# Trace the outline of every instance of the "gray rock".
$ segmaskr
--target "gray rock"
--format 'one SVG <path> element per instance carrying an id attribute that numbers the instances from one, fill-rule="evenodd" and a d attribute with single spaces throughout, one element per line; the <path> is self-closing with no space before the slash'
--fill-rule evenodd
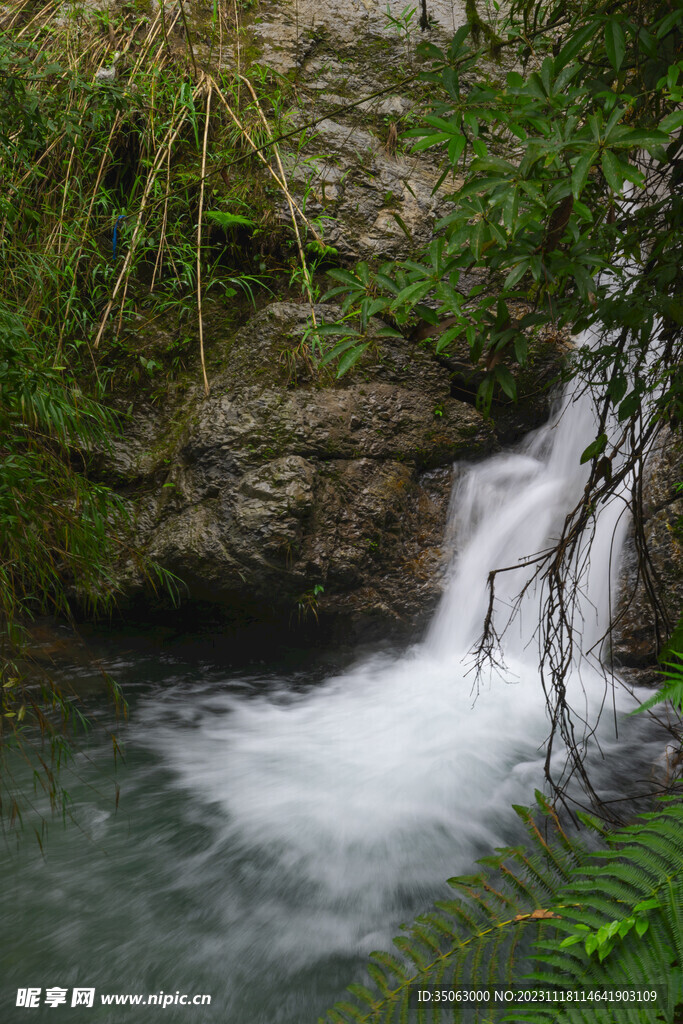
<path id="1" fill-rule="evenodd" d="M 651 570 L 658 599 L 662 605 L 663 615 L 656 614 L 639 568 L 633 540 L 627 547 L 619 584 L 619 596 L 613 636 L 613 654 L 617 667 L 630 679 L 640 684 L 654 684 L 662 681 L 657 666 L 657 656 L 683 613 L 683 495 L 676 491 L 676 485 L 683 480 L 683 442 L 666 429 L 661 433 L 648 461 L 643 491 L 644 513 L 643 530 L 651 562 Z"/>
<path id="2" fill-rule="evenodd" d="M 438 598 L 445 558 L 440 548 L 447 513 L 453 460 L 481 458 L 498 447 L 492 428 L 473 407 L 451 397 L 447 372 L 425 350 L 404 340 L 376 338 L 372 354 L 341 381 L 315 374 L 301 354 L 301 341 L 308 317 L 307 308 L 295 303 L 276 303 L 262 310 L 234 339 L 222 371 L 213 377 L 210 398 L 193 391 L 160 411 L 145 409 L 135 420 L 126 442 L 109 457 L 106 470 L 133 499 L 139 540 L 149 556 L 182 580 L 189 598 L 223 604 L 342 615 L 350 619 L 413 624 L 426 618 Z M 129 569 L 125 586 L 130 597 L 144 590 L 144 579 Z M 337 310 L 318 306 L 317 316 L 332 319 Z"/>

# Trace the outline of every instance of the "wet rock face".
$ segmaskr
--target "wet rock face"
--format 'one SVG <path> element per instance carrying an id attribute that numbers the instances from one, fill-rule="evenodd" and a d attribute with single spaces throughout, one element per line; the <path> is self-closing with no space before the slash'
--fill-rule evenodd
<path id="1" fill-rule="evenodd" d="M 619 598 L 613 642 L 613 652 L 616 664 L 629 679 L 644 685 L 661 683 L 661 676 L 657 670 L 657 654 L 676 626 L 683 611 L 683 495 L 675 489 L 683 479 L 683 443 L 667 430 L 662 432 L 649 459 L 643 491 L 644 515 L 643 529 L 651 561 L 651 569 L 657 595 L 663 606 L 663 615 L 656 615 L 639 567 L 633 542 L 628 546 L 619 583 Z"/>
<path id="2" fill-rule="evenodd" d="M 292 125 L 311 125 L 295 152 L 282 153 L 289 184 L 311 220 L 318 218 L 327 244 L 334 246 L 344 260 L 398 258 L 413 254 L 431 240 L 434 222 L 448 210 L 446 195 L 462 183 L 450 178 L 438 187 L 441 176 L 440 156 L 427 151 L 415 154 L 398 140 L 401 131 L 409 125 L 413 111 L 423 106 L 427 87 L 418 81 L 418 74 L 428 66 L 415 52 L 419 41 L 428 41 L 446 48 L 455 29 L 466 21 L 464 5 L 455 0 L 429 0 L 429 25 L 423 32 L 420 27 L 420 3 L 406 6 L 403 0 L 297 0 L 296 5 L 265 1 L 248 25 L 265 64 L 296 80 L 298 103 L 288 111 Z M 279 203 L 278 215 L 284 224 L 290 219 L 286 202 Z"/>
<path id="3" fill-rule="evenodd" d="M 110 466 L 124 492 L 127 484 L 146 497 L 137 500 L 138 532 L 148 554 L 183 580 L 189 598 L 291 611 L 339 613 L 347 617 L 411 623 L 427 618 L 438 597 L 445 558 L 440 546 L 446 521 L 453 461 L 484 457 L 498 447 L 492 426 L 472 406 L 451 397 L 448 370 L 436 363 L 427 349 L 400 339 L 376 339 L 372 353 L 346 379 L 320 378 L 301 355 L 301 341 L 309 315 L 306 306 L 277 302 L 261 311 L 234 339 L 223 371 L 212 379 L 212 395 L 190 394 L 174 408 L 141 418 Z M 318 307 L 318 316 L 333 319 L 335 308 Z M 143 587 L 137 578 L 128 590 Z"/>

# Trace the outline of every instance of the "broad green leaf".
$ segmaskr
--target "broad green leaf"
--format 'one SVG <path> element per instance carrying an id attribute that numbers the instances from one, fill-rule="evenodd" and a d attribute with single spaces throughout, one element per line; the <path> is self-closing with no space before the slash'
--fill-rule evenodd
<path id="1" fill-rule="evenodd" d="M 498 364 L 494 371 L 496 380 L 505 394 L 513 400 L 516 400 L 517 394 L 516 383 L 509 369 L 502 364 Z"/>
<path id="2" fill-rule="evenodd" d="M 670 138 L 665 132 L 654 129 L 646 130 L 633 129 L 624 136 L 610 142 L 610 148 L 622 149 L 629 148 L 642 148 L 649 149 L 661 145 L 665 145 L 670 142 Z"/>
<path id="3" fill-rule="evenodd" d="M 457 101 L 459 97 L 459 80 L 458 75 L 455 69 L 451 67 L 444 68 L 442 79 L 443 83 L 446 90 L 453 100 Z"/>
<path id="4" fill-rule="evenodd" d="M 341 323 L 323 324 L 319 325 L 316 329 L 316 333 L 320 336 L 326 337 L 329 336 L 337 336 L 343 334 L 347 336 L 352 335 L 359 336 L 358 331 L 346 324 L 339 322 Z"/>
<path id="5" fill-rule="evenodd" d="M 437 354 L 445 350 L 453 340 L 462 334 L 464 327 L 461 323 L 446 330 L 443 335 L 440 336 L 437 342 L 436 349 Z"/>
<path id="6" fill-rule="evenodd" d="M 450 120 L 446 120 L 437 116 L 427 115 L 424 119 L 426 123 L 442 132 L 447 134 L 449 137 L 455 135 L 457 136 L 462 134 L 460 126 L 459 119 L 454 118 Z"/>
<path id="7" fill-rule="evenodd" d="M 589 172 L 597 154 L 597 149 L 592 149 L 579 158 L 574 166 L 572 173 L 572 192 L 575 199 L 579 198 L 587 182 Z"/>
<path id="8" fill-rule="evenodd" d="M 622 375 L 618 375 L 611 380 L 608 389 L 608 394 L 612 401 L 615 404 L 621 401 L 627 389 L 627 379 Z"/>
<path id="9" fill-rule="evenodd" d="M 528 264 L 526 260 L 524 260 L 511 270 L 504 282 L 504 289 L 511 289 L 521 280 L 528 268 Z"/>
<path id="10" fill-rule="evenodd" d="M 605 46 L 608 57 L 615 71 L 619 71 L 624 59 L 626 47 L 625 36 L 624 31 L 620 22 L 616 17 L 612 17 L 607 23 L 605 27 Z"/>
<path id="11" fill-rule="evenodd" d="M 340 360 L 336 376 L 340 378 L 358 361 L 368 346 L 368 342 L 348 350 Z"/>
<path id="12" fill-rule="evenodd" d="M 428 323 L 437 326 L 440 322 L 439 317 L 435 311 L 435 310 L 421 303 L 417 303 L 413 308 L 413 312 Z"/>
<path id="13" fill-rule="evenodd" d="M 375 337 L 382 337 L 395 338 L 405 340 L 404 335 L 400 332 L 388 326 L 385 326 L 373 333 Z"/>
<path id="14" fill-rule="evenodd" d="M 320 361 L 320 366 L 325 366 L 334 360 L 339 358 L 345 353 L 358 346 L 357 337 L 346 338 L 341 341 L 331 349 L 324 353 Z"/>
<path id="15" fill-rule="evenodd" d="M 569 39 L 561 49 L 558 55 L 555 59 L 555 71 L 557 73 L 574 59 L 583 49 L 595 33 L 595 25 L 590 23 L 573 33 Z"/>
<path id="16" fill-rule="evenodd" d="M 563 940 L 560 944 L 560 948 L 566 948 L 583 941 L 585 936 L 581 933 L 577 933 L 569 936 Z"/>
<path id="17" fill-rule="evenodd" d="M 426 136 L 412 146 L 412 152 L 418 152 L 450 140 L 454 138 L 452 135 L 444 133 L 439 133 Z"/>
<path id="18" fill-rule="evenodd" d="M 430 291 L 433 286 L 433 282 L 429 279 L 425 280 L 419 281 L 408 286 L 400 292 L 393 302 L 393 307 L 403 304 L 414 304 L 424 297 Z"/>
<path id="19" fill-rule="evenodd" d="M 673 26 L 683 19 L 683 8 L 678 5 L 673 11 L 663 18 L 658 27 L 657 32 L 657 37 L 661 39 L 670 32 Z"/>
<path id="20" fill-rule="evenodd" d="M 511 187 L 505 195 L 502 205 L 502 216 L 504 225 L 507 231 L 512 234 L 516 224 L 519 206 L 519 195 L 517 187 Z"/>
<path id="21" fill-rule="evenodd" d="M 515 357 L 520 366 L 524 366 L 526 363 L 528 351 L 528 339 L 524 333 L 518 333 L 515 337 L 513 342 Z"/>
<path id="22" fill-rule="evenodd" d="M 583 203 L 578 200 L 574 202 L 573 211 L 574 213 L 578 213 L 583 219 L 591 223 L 594 219 L 592 211 Z"/>
<path id="23" fill-rule="evenodd" d="M 454 165 L 457 163 L 465 148 L 466 144 L 466 138 L 461 135 L 452 138 L 448 146 L 448 155 L 450 162 Z"/>
<path id="24" fill-rule="evenodd" d="M 422 42 L 417 46 L 417 51 L 420 56 L 437 61 L 445 61 L 445 54 L 434 44 L 427 42 Z"/>
<path id="25" fill-rule="evenodd" d="M 479 220 L 473 227 L 470 237 L 470 244 L 475 257 L 477 260 L 480 258 L 483 244 L 487 239 L 487 226 L 483 220 Z"/>
<path id="26" fill-rule="evenodd" d="M 211 210 L 206 212 L 205 216 L 209 220 L 215 223 L 223 229 L 227 229 L 238 226 L 255 227 L 256 225 L 254 221 L 241 215 L 228 213 L 227 212 Z"/>
<path id="27" fill-rule="evenodd" d="M 405 222 L 398 212 L 391 209 L 390 214 L 396 222 L 411 244 L 415 244 L 411 233 Z"/>
<path id="28" fill-rule="evenodd" d="M 388 298 L 375 298 L 369 305 L 367 311 L 367 316 L 371 317 L 381 310 L 388 308 L 391 300 Z"/>
<path id="29" fill-rule="evenodd" d="M 640 394 L 636 391 L 632 391 L 621 403 L 618 412 L 618 418 L 620 422 L 628 418 L 636 412 L 640 405 Z"/>
<path id="30" fill-rule="evenodd" d="M 602 152 L 601 163 L 602 169 L 606 180 L 612 190 L 620 194 L 623 186 L 624 176 L 621 162 L 614 154 L 607 150 Z"/>
<path id="31" fill-rule="evenodd" d="M 356 276 L 341 268 L 334 268 L 328 271 L 328 276 L 345 284 L 357 289 L 363 287 L 360 280 Z"/>
<path id="32" fill-rule="evenodd" d="M 659 127 L 660 131 L 668 133 L 673 131 L 683 126 L 683 110 L 679 110 L 671 113 L 661 121 Z"/>
<path id="33" fill-rule="evenodd" d="M 607 434 L 603 433 L 590 444 L 589 444 L 583 452 L 580 458 L 580 463 L 583 464 L 590 461 L 600 455 L 604 450 L 608 442 Z"/>
<path id="34" fill-rule="evenodd" d="M 388 275 L 381 272 L 378 272 L 375 276 L 376 282 L 394 295 L 398 294 L 399 289 L 395 282 Z"/>
<path id="35" fill-rule="evenodd" d="M 477 405 L 487 413 L 491 405 L 495 384 L 494 378 L 492 374 L 487 374 L 479 386 L 477 393 Z"/>

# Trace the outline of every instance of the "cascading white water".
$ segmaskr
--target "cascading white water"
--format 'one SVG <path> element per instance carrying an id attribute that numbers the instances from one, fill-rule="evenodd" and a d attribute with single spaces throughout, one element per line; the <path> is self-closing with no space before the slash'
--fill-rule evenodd
<path id="1" fill-rule="evenodd" d="M 579 466 L 579 454 L 594 436 L 595 425 L 590 399 L 567 396 L 549 423 L 529 438 L 522 451 L 498 455 L 481 464 L 460 467 L 451 506 L 457 553 L 443 600 L 425 641 L 399 658 L 373 657 L 304 694 L 291 692 L 286 683 L 265 698 L 212 693 L 203 707 L 200 697 L 182 704 L 189 728 L 178 730 L 177 705 L 171 721 L 159 723 L 159 702 L 150 703 L 150 721 L 143 713 L 140 734 L 174 770 L 177 784 L 212 806 L 222 848 L 237 851 L 240 882 L 227 878 L 221 900 L 234 956 L 264 955 L 264 935 L 269 957 L 294 969 L 331 955 L 363 952 L 386 943 L 401 916 L 452 874 L 505 838 L 512 802 L 530 802 L 534 786 L 542 786 L 543 745 L 548 732 L 534 633 L 538 624 L 538 598 L 529 593 L 504 640 L 506 675 L 492 672 L 474 696 L 469 666 L 471 648 L 481 630 L 487 602 L 486 579 L 490 568 L 514 563 L 552 543 L 565 516 L 581 495 L 588 468 Z M 597 641 L 607 624 L 610 581 L 617 569 L 623 528 L 618 522 L 624 506 L 617 500 L 600 513 L 580 613 L 586 650 Z M 568 684 L 577 705 L 590 719 L 604 697 L 605 679 L 585 663 Z M 516 597 L 529 569 L 503 575 L 496 590 L 503 608 Z"/>

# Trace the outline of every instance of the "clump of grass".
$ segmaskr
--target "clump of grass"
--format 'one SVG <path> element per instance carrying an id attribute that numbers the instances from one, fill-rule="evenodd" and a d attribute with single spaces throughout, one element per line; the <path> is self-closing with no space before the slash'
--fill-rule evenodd
<path id="1" fill-rule="evenodd" d="M 0 281 L 0 758 L 9 748 L 27 753 L 31 735 L 50 736 L 51 758 L 39 754 L 42 782 L 54 803 L 59 795 L 56 768 L 64 755 L 64 730 L 74 719 L 75 705 L 44 679 L 42 691 L 26 672 L 27 624 L 37 614 L 71 615 L 74 603 L 101 613 L 116 599 L 117 579 L 114 567 L 129 534 L 124 508 L 114 493 L 91 478 L 92 451 L 104 448 L 119 428 L 118 418 L 106 409 L 111 388 L 163 371 L 200 370 L 207 394 L 210 388 L 204 349 L 203 296 L 216 288 L 230 301 L 257 302 L 270 272 L 282 274 L 277 248 L 295 247 L 303 292 L 312 307 L 316 295 L 306 257 L 307 244 L 323 240 L 291 192 L 274 136 L 282 132 L 292 85 L 263 68 L 246 66 L 237 5 L 216 0 L 200 34 L 183 4 L 137 3 L 94 13 L 80 6 L 21 0 L 0 24 L 0 256 L 4 271 Z M 167 351 L 144 352 L 136 343 L 139 317 L 183 320 L 190 304 L 196 309 L 197 339 L 171 341 Z M 6 763 L 0 776 L 0 816 L 20 817 L 19 804 Z M 273 222 L 273 205 L 280 200 L 289 212 L 291 231 Z M 232 70 L 225 71 L 228 48 L 232 48 Z"/>

